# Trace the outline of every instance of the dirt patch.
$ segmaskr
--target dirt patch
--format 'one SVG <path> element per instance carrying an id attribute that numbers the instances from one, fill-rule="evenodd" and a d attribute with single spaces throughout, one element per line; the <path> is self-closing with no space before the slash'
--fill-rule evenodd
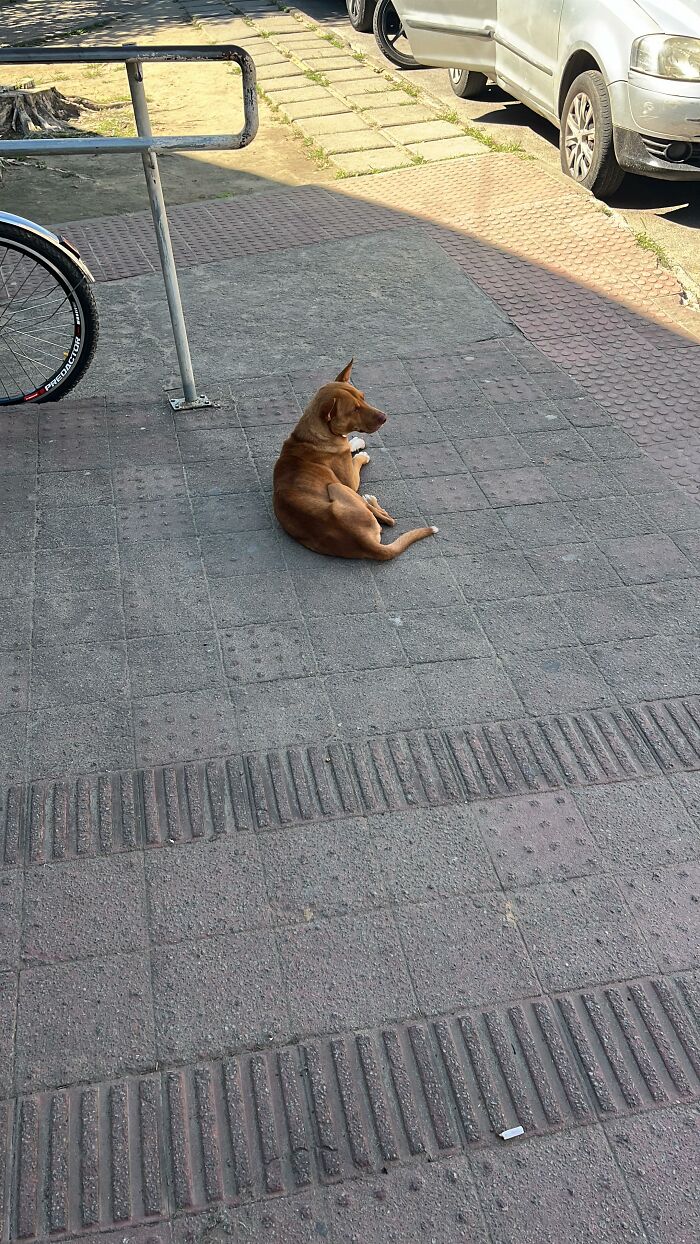
<path id="1" fill-rule="evenodd" d="M 136 155 L 38 157 L 6 166 L 0 192 L 4 207 L 46 224 L 137 211 L 148 206 L 140 156 Z M 260 130 L 252 145 L 244 150 L 165 154 L 160 159 L 166 202 L 179 203 L 229 197 L 262 189 L 268 184 L 308 184 L 333 180 L 333 172 L 318 167 L 307 154 L 302 142 L 274 117 L 264 101 L 260 102 Z M 154 132 L 162 134 L 231 133 L 241 129 L 243 116 L 240 76 L 227 66 L 207 63 L 177 64 L 147 64 L 144 76 Z M 125 69 L 122 65 L 35 67 L 16 66 L 11 81 L 33 80 L 37 86 L 57 86 L 64 94 L 86 96 L 98 103 L 120 106 L 98 113 L 85 113 L 77 125 L 83 132 L 111 136 L 126 136 L 135 132 Z M 183 30 L 175 30 L 172 41 L 182 40 Z"/>

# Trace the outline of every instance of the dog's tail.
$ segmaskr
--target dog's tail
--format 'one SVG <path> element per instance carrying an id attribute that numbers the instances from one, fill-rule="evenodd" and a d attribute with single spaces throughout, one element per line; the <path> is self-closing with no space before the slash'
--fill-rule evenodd
<path id="1" fill-rule="evenodd" d="M 430 526 L 411 530 L 401 535 L 390 544 L 379 544 L 372 549 L 371 557 L 376 560 L 383 561 L 391 560 L 398 556 L 414 543 L 438 533 L 438 528 L 434 526 Z"/>

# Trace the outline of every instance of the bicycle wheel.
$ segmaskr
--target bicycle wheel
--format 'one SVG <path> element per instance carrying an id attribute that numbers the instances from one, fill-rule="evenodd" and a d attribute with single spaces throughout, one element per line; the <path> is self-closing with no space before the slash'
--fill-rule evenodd
<path id="1" fill-rule="evenodd" d="M 401 20 L 391 0 L 379 0 L 374 12 L 373 25 L 373 30 L 376 42 L 382 53 L 389 61 L 400 68 L 413 69 L 422 67 L 411 54 L 409 43 L 405 35 Z"/>
<path id="2" fill-rule="evenodd" d="M 97 309 L 90 284 L 81 268 L 64 252 L 48 240 L 16 225 L 0 223 L 0 406 L 31 402 L 37 403 L 58 400 L 78 383 L 94 356 L 99 332 Z"/>

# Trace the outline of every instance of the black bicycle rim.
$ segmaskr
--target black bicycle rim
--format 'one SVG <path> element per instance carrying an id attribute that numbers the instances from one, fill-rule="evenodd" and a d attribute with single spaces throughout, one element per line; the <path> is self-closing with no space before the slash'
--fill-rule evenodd
<path id="1" fill-rule="evenodd" d="M 66 276 L 45 257 L 32 249 L 30 244 L 13 239 L 9 241 L 0 238 L 0 265 L 4 265 L 13 254 L 19 254 L 34 265 L 22 279 L 13 275 L 17 266 L 0 277 L 0 345 L 14 361 L 16 368 L 15 379 L 7 381 L 0 368 L 0 407 L 37 401 L 46 397 L 63 385 L 79 363 L 84 345 L 84 317 L 76 292 L 77 286 L 70 283 Z M 51 322 L 55 314 L 63 308 L 67 328 L 69 320 L 72 325 L 71 335 L 66 331 L 65 342 L 58 343 L 51 336 Z M 31 275 L 40 269 L 50 278 L 51 285 L 46 293 L 32 293 Z M 42 377 L 40 357 L 49 358 L 49 348 L 63 357 L 47 363 L 47 374 Z M 21 297 L 12 314 L 20 312 L 19 328 L 10 326 L 10 310 L 17 295 Z M 5 304 L 2 300 L 2 288 L 8 289 L 8 280 L 20 284 Z M 52 289 L 62 291 L 62 296 L 54 308 L 47 300 Z M 33 358 L 26 352 L 32 348 L 38 355 Z"/>

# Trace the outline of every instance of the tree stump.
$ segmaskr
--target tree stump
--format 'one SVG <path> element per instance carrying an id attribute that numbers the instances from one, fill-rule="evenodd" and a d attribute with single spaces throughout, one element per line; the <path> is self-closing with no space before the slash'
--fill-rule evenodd
<path id="1" fill-rule="evenodd" d="M 101 106 L 83 97 L 67 97 L 55 88 L 0 87 L 0 139 L 28 139 L 39 133 L 75 130 L 73 122 L 79 118 L 82 110 L 101 111 Z"/>

